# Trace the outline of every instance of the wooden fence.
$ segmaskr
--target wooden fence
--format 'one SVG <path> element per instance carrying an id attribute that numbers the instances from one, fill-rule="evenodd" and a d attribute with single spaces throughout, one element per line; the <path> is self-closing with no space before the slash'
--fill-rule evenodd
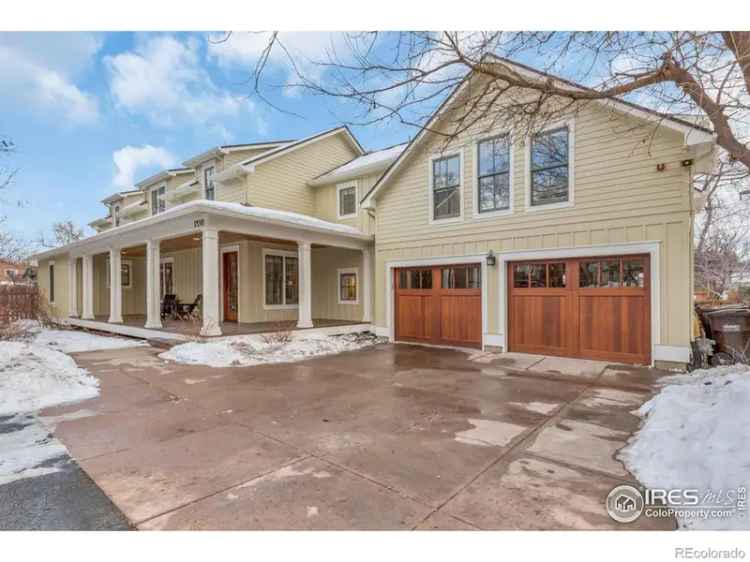
<path id="1" fill-rule="evenodd" d="M 40 305 L 39 287 L 27 285 L 0 285 L 0 324 L 6 324 L 19 319 L 36 319 L 38 316 Z"/>

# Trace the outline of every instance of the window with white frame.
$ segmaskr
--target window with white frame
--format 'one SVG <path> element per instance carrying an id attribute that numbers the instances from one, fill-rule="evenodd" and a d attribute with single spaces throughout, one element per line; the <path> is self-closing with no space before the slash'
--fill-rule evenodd
<path id="1" fill-rule="evenodd" d="M 346 218 L 356 216 L 357 210 L 357 196 L 356 185 L 347 185 L 337 187 L 338 197 L 338 218 Z"/>
<path id="2" fill-rule="evenodd" d="M 486 213 L 506 210 L 510 209 L 510 152 L 511 148 L 509 136 L 505 134 L 482 140 L 477 143 L 477 213 Z"/>
<path id="3" fill-rule="evenodd" d="M 355 268 L 350 268 L 346 269 L 338 269 L 338 282 L 339 304 L 358 304 L 358 270 Z"/>
<path id="4" fill-rule="evenodd" d="M 431 163 L 432 169 L 432 217 L 434 221 L 460 217 L 461 213 L 461 163 L 459 154 L 433 159 Z"/>
<path id="5" fill-rule="evenodd" d="M 151 191 L 151 209 L 152 215 L 155 215 L 165 211 L 166 207 L 165 197 L 166 191 L 166 186 L 162 186 Z"/>
<path id="6" fill-rule="evenodd" d="M 50 263 L 48 268 L 49 280 L 49 301 L 51 305 L 55 303 L 55 263 Z"/>
<path id="7" fill-rule="evenodd" d="M 128 289 L 132 287 L 132 261 L 128 260 L 121 260 L 121 288 Z M 111 271 L 109 257 L 105 257 L 106 287 L 110 288 L 111 284 L 110 271 Z"/>
<path id="8" fill-rule="evenodd" d="M 213 178 L 215 169 L 214 166 L 209 166 L 204 169 L 204 180 L 205 198 L 208 200 L 215 200 L 215 186 Z"/>
<path id="9" fill-rule="evenodd" d="M 299 287 L 298 258 L 295 254 L 284 252 L 264 251 L 264 302 L 267 307 L 294 307 L 298 306 Z"/>
<path id="10" fill-rule="evenodd" d="M 174 294 L 173 283 L 173 275 L 174 265 L 173 258 L 164 258 L 160 260 L 160 293 L 161 298 L 168 294 Z"/>
<path id="11" fill-rule="evenodd" d="M 565 203 L 570 201 L 570 130 L 568 126 L 541 132 L 534 135 L 531 140 L 529 171 L 529 202 L 532 207 L 553 204 Z"/>
<path id="12" fill-rule="evenodd" d="M 114 221 L 114 225 L 115 227 L 120 226 L 120 206 L 115 204 L 113 213 Z"/>

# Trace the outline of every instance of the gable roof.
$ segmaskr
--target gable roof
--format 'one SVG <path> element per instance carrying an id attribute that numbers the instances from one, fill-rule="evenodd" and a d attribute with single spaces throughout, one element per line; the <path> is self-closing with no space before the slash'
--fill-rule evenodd
<path id="1" fill-rule="evenodd" d="M 101 200 L 101 204 L 102 203 L 106 205 L 114 202 L 124 198 L 129 195 L 130 195 L 142 192 L 137 189 L 135 190 L 130 190 L 118 192 L 112 194 Z"/>
<path id="2" fill-rule="evenodd" d="M 336 182 L 349 180 L 360 176 L 377 172 L 385 169 L 397 158 L 406 147 L 408 143 L 402 143 L 393 146 L 369 152 L 353 159 L 324 173 L 309 181 L 307 185 L 314 186 L 324 185 Z"/>
<path id="3" fill-rule="evenodd" d="M 613 108 L 623 113 L 636 116 L 647 121 L 657 122 L 667 127 L 683 134 L 687 145 L 699 144 L 705 142 L 714 142 L 713 134 L 710 129 L 689 121 L 659 112 L 632 102 L 618 99 L 602 99 L 593 101 Z M 414 148 L 424 137 L 426 133 L 464 87 L 474 71 L 469 71 L 443 101 L 418 133 L 361 200 L 361 206 L 371 206 L 374 198 L 382 189 Z M 509 59 L 490 54 L 486 56 L 500 63 L 513 67 L 513 70 L 527 78 L 551 80 L 575 90 L 588 91 L 594 91 L 593 89 L 566 79 L 555 76 Z"/>
<path id="4" fill-rule="evenodd" d="M 293 138 L 292 140 L 265 141 L 261 142 L 226 145 L 222 145 L 212 148 L 186 160 L 182 164 L 187 168 L 192 168 L 205 161 L 213 158 L 222 156 L 228 153 L 245 150 L 252 150 L 273 149 L 286 144 L 294 142 Z"/>
<path id="5" fill-rule="evenodd" d="M 181 174 L 191 173 L 195 172 L 190 168 L 178 168 L 174 169 L 170 169 L 162 171 L 136 183 L 135 186 L 141 190 L 152 185 L 153 184 Z"/>

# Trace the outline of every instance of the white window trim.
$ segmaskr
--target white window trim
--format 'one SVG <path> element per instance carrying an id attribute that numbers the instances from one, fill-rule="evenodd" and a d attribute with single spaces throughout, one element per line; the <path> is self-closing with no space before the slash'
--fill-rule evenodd
<path id="1" fill-rule="evenodd" d="M 149 207 L 151 212 L 151 216 L 155 216 L 164 212 L 167 210 L 167 183 L 163 183 L 149 190 Z M 154 212 L 152 200 L 153 196 L 152 193 L 157 191 L 157 199 L 159 196 L 158 191 L 163 188 L 164 190 L 163 200 L 164 202 L 164 210 Z"/>
<path id="2" fill-rule="evenodd" d="M 463 155 L 464 151 L 463 146 L 457 149 L 441 153 L 432 154 L 428 159 L 428 220 L 430 225 L 453 224 L 463 222 L 464 218 L 464 157 Z M 433 171 L 433 162 L 441 159 L 448 158 L 455 155 L 459 155 L 459 184 L 458 188 L 459 194 L 459 216 L 440 219 L 434 219 L 434 212 Z"/>
<path id="3" fill-rule="evenodd" d="M 121 283 L 121 289 L 131 289 L 133 285 L 133 276 L 134 272 L 132 260 L 125 260 L 121 259 L 121 265 L 128 265 L 130 269 L 130 283 L 127 285 Z M 105 268 L 106 288 L 111 288 L 110 271 L 109 258 L 108 255 L 105 259 Z"/>
<path id="4" fill-rule="evenodd" d="M 357 217 L 359 210 L 359 203 L 358 182 L 354 181 L 355 182 L 348 182 L 336 185 L 336 205 L 337 219 L 348 219 Z M 340 194 L 342 190 L 354 188 L 355 192 L 355 209 L 353 213 L 347 214 L 341 214 L 341 201 Z"/>
<path id="5" fill-rule="evenodd" d="M 172 264 L 173 268 L 173 290 L 174 288 L 174 257 L 161 257 L 160 260 L 159 277 L 160 275 L 159 283 L 160 281 L 160 292 L 163 291 L 164 284 L 164 280 L 161 273 L 161 265 L 168 263 Z M 161 300 L 161 294 L 160 297 Z"/>
<path id="6" fill-rule="evenodd" d="M 224 268 L 223 255 L 227 253 L 237 252 L 237 281 L 238 287 L 237 310 L 237 323 L 240 323 L 241 315 L 241 297 L 240 290 L 242 286 L 241 283 L 241 250 L 239 244 L 232 244 L 234 245 L 220 246 L 220 253 L 219 283 L 220 289 L 220 313 L 221 321 L 224 322 Z M 265 289 L 265 271 L 264 273 L 263 285 Z M 264 295 L 264 304 L 265 302 L 265 293 Z"/>
<path id="7" fill-rule="evenodd" d="M 337 269 L 337 285 L 338 305 L 359 305 L 360 287 L 360 282 L 359 269 L 355 267 L 351 268 L 343 268 Z M 342 274 L 353 274 L 355 275 L 356 297 L 354 300 L 341 300 L 341 286 L 340 282 Z"/>
<path id="8" fill-rule="evenodd" d="M 218 172 L 215 159 L 206 162 L 201 165 L 201 178 L 200 183 L 202 184 L 203 192 L 203 199 L 207 200 L 207 191 L 206 172 L 208 168 L 213 168 L 213 172 L 212 177 L 216 176 Z M 214 178 L 214 200 L 217 200 L 217 182 Z"/>
<path id="9" fill-rule="evenodd" d="M 514 211 L 514 200 L 515 196 L 514 183 L 514 175 L 515 163 L 514 152 L 515 146 L 513 134 L 512 130 L 500 130 L 483 135 L 475 139 L 473 149 L 474 153 L 473 192 L 473 218 L 476 220 L 484 220 L 504 216 L 512 215 Z M 484 212 L 479 212 L 479 145 L 481 142 L 501 136 L 507 136 L 509 143 L 509 208 L 506 209 Z"/>
<path id="10" fill-rule="evenodd" d="M 570 208 L 575 206 L 575 117 L 571 118 L 551 124 L 536 132 L 540 133 L 564 127 L 568 127 L 568 141 L 569 145 L 568 160 L 568 201 L 559 203 L 554 203 L 535 206 L 531 206 L 531 148 L 533 135 L 526 136 L 525 146 L 525 212 L 535 212 L 549 210 Z"/>
<path id="11" fill-rule="evenodd" d="M 266 255 L 299 258 L 298 252 L 263 248 L 262 253 L 262 266 L 263 306 L 264 310 L 295 310 L 299 308 L 299 304 L 291 304 L 271 305 L 267 304 L 266 293 Z M 286 263 L 284 260 L 283 265 L 283 278 L 286 279 Z M 286 301 L 286 295 L 285 290 L 282 293 L 284 301 Z M 298 281 L 298 292 L 299 290 L 299 279 Z M 298 262 L 298 270 L 299 268 L 299 260 Z"/>
<path id="12" fill-rule="evenodd" d="M 50 284 L 49 293 L 50 298 L 49 305 L 55 305 L 56 301 L 51 297 L 56 297 L 57 290 L 56 292 L 54 285 L 56 281 L 58 272 L 56 267 L 54 267 L 56 263 L 54 260 L 48 262 L 47 272 L 48 278 L 48 282 L 50 282 L 50 267 L 54 268 L 55 272 L 54 273 L 54 278 Z"/>

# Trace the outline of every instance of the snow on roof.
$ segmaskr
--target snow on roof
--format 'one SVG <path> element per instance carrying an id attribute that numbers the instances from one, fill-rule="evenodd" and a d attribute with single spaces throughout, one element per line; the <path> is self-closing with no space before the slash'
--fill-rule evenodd
<path id="1" fill-rule="evenodd" d="M 269 220 L 287 223 L 294 225 L 346 234 L 363 235 L 361 231 L 353 227 L 320 219 L 304 214 L 261 207 L 247 206 L 239 203 L 215 201 L 201 201 L 202 204 L 220 210 L 226 210 L 240 213 L 246 216 L 263 220 Z"/>
<path id="2" fill-rule="evenodd" d="M 352 160 L 319 176 L 309 183 L 313 185 L 319 185 L 362 175 L 368 172 L 373 172 L 382 169 L 386 167 L 397 158 L 409 143 L 404 143 L 383 149 L 370 152 Z"/>

